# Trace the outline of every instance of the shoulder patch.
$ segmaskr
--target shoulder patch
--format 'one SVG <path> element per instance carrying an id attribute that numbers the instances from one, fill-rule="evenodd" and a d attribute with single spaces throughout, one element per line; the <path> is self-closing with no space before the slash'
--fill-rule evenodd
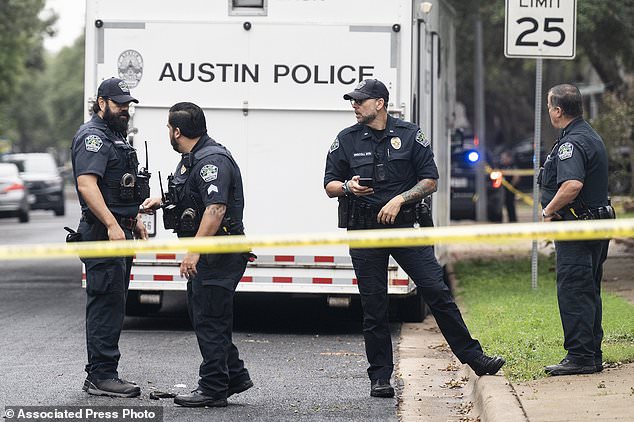
<path id="1" fill-rule="evenodd" d="M 206 182 L 209 182 L 213 180 L 217 179 L 218 173 L 218 167 L 209 163 L 201 168 L 200 173 L 201 178 Z"/>
<path id="2" fill-rule="evenodd" d="M 84 141 L 86 150 L 92 152 L 98 152 L 103 145 L 103 141 L 102 140 L 99 136 L 95 135 L 90 135 L 86 137 Z"/>
<path id="3" fill-rule="evenodd" d="M 567 142 L 559 146 L 558 153 L 559 160 L 565 160 L 572 157 L 573 156 L 574 146 L 569 142 Z"/>
<path id="4" fill-rule="evenodd" d="M 337 149 L 340 147 L 338 136 L 333 142 L 330 147 L 329 149 L 329 153 L 331 153 Z"/>
<path id="5" fill-rule="evenodd" d="M 429 147 L 431 142 L 430 141 L 420 129 L 419 129 L 416 135 L 416 141 L 424 147 Z"/>

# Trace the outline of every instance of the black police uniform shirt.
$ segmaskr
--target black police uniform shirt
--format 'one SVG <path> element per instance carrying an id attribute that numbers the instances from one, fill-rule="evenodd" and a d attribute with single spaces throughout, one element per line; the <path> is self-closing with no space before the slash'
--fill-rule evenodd
<path id="1" fill-rule="evenodd" d="M 237 221 L 242 221 L 243 217 L 244 199 L 242 189 L 241 175 L 239 169 L 228 156 L 220 154 L 211 154 L 195 162 L 193 168 L 189 163 L 192 157 L 204 147 L 213 145 L 224 149 L 229 156 L 230 154 L 224 147 L 205 134 L 199 140 L 189 154 L 185 154 L 177 166 L 174 180 L 176 184 L 187 183 L 188 185 L 185 189 L 189 190 L 196 199 L 197 204 L 192 204 L 201 216 L 206 207 L 213 204 L 225 204 L 227 208 L 225 215 Z M 195 172 L 190 174 L 191 170 Z"/>
<path id="2" fill-rule="evenodd" d="M 583 183 L 582 189 L 578 196 L 588 208 L 593 208 L 608 205 L 608 162 L 606 149 L 603 140 L 583 118 L 579 117 L 569 123 L 567 127 L 562 130 L 561 135 L 544 163 L 541 184 L 541 202 L 543 207 L 549 204 L 552 200 L 562 183 L 569 180 L 577 180 Z"/>
<path id="3" fill-rule="evenodd" d="M 82 175 L 91 174 L 98 176 L 98 185 L 111 212 L 123 217 L 135 217 L 138 212 L 138 203 L 122 203 L 114 198 L 109 198 L 108 190 L 105 185 L 107 179 L 116 184 L 126 172 L 131 171 L 136 175 L 137 168 L 129 168 L 124 157 L 126 152 L 134 150 L 125 137 L 111 130 L 105 121 L 95 113 L 91 119 L 80 127 L 73 140 L 72 148 L 73 168 L 76 185 L 78 176 Z M 82 211 L 87 211 L 88 207 L 80 193 L 79 198 Z"/>
<path id="4" fill-rule="evenodd" d="M 373 130 L 365 125 L 358 123 L 341 131 L 331 146 L 327 156 L 324 181 L 324 186 L 333 181 L 341 181 L 350 180 L 354 175 L 374 178 L 374 194 L 354 198 L 371 206 L 381 207 L 394 197 L 410 189 L 423 179 L 438 179 L 438 172 L 429 140 L 416 125 L 388 115 L 386 127 L 378 140 Z"/>

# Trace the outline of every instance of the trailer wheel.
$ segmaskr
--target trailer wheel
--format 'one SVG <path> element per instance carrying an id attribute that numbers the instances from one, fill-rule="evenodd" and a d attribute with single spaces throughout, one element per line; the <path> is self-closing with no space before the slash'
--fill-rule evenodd
<path id="1" fill-rule="evenodd" d="M 399 317 L 402 322 L 422 322 L 429 313 L 429 309 L 423 298 L 421 291 L 417 289 L 416 293 L 406 298 L 399 301 L 398 310 Z"/>
<path id="2" fill-rule="evenodd" d="M 142 299 L 142 295 L 146 293 L 142 291 L 129 291 L 127 297 L 125 314 L 128 316 L 146 316 L 158 312 L 161 308 L 162 304 L 163 292 L 152 292 L 153 295 L 159 294 L 158 303 L 147 303 Z"/>

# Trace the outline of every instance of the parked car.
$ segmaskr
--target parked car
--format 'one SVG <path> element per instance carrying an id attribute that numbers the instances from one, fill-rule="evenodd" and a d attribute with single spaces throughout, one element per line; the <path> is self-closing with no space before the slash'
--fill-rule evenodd
<path id="1" fill-rule="evenodd" d="M 479 163 L 483 160 L 493 168 L 497 164 L 491 161 L 487 153 L 483 158 L 478 149 L 477 138 L 468 133 L 458 130 L 452 138 L 451 157 L 450 204 L 450 216 L 451 220 L 471 219 L 476 220 L 476 202 L 478 198 L 476 192 L 476 178 Z M 487 191 L 487 219 L 492 222 L 502 222 L 503 197 L 502 176 L 498 171 L 490 174 L 482 174 Z"/>
<path id="2" fill-rule="evenodd" d="M 0 163 L 0 217 L 17 217 L 21 223 L 25 223 L 29 221 L 29 214 L 28 189 L 19 175 L 18 167 L 14 164 L 10 163 Z"/>
<path id="3" fill-rule="evenodd" d="M 65 215 L 64 183 L 52 155 L 47 153 L 17 153 L 13 154 L 7 154 L 2 157 L 2 161 L 6 162 L 13 163 L 18 167 L 21 177 L 27 185 L 29 196 L 29 200 L 31 209 L 36 209 L 53 210 L 56 216 L 61 216 Z"/>

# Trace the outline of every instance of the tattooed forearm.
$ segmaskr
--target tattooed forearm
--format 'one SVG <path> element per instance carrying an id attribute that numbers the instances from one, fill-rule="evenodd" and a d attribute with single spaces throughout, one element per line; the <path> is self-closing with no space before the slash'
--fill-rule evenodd
<path id="1" fill-rule="evenodd" d="M 224 216 L 226 209 L 226 205 L 222 204 L 214 204 L 207 206 L 205 210 L 205 214 L 208 214 L 215 217 L 216 216 L 220 216 L 220 218 L 224 217 Z"/>
<path id="2" fill-rule="evenodd" d="M 425 197 L 433 193 L 437 190 L 437 181 L 433 179 L 423 179 L 416 184 L 413 188 L 401 194 L 404 200 L 404 204 L 417 203 Z"/>

